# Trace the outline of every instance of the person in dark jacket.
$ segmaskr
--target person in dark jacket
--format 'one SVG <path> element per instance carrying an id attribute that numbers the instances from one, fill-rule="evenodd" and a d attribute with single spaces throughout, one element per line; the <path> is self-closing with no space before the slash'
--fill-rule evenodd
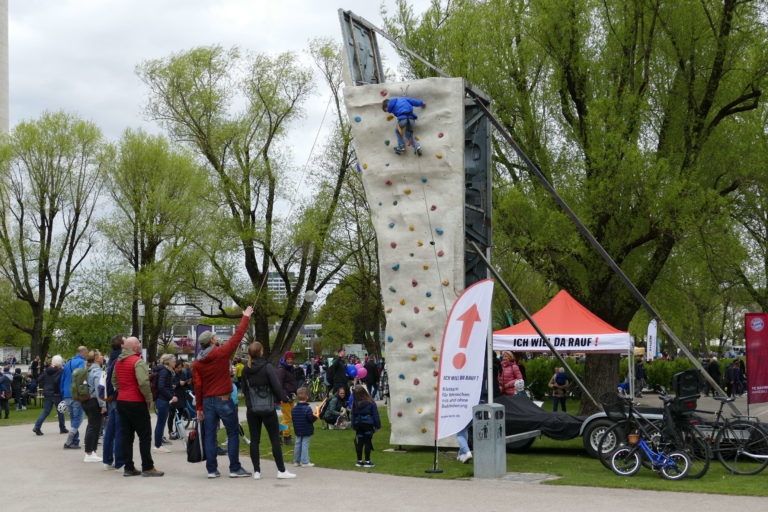
<path id="1" fill-rule="evenodd" d="M 371 460 L 370 452 L 373 451 L 372 437 L 376 431 L 381 428 L 380 418 L 376 404 L 362 385 L 356 385 L 354 389 L 354 399 L 352 409 L 352 427 L 356 434 L 355 441 L 355 446 L 357 458 L 356 466 L 370 468 L 375 467 Z M 363 460 L 363 450 L 365 455 Z"/>
<path id="2" fill-rule="evenodd" d="M 349 396 L 348 380 L 345 356 L 345 350 L 343 347 L 338 349 L 337 356 L 327 371 L 328 375 L 327 379 L 331 386 L 331 394 L 335 394 L 340 388 L 344 388 L 347 396 Z"/>
<path id="3" fill-rule="evenodd" d="M 338 391 L 330 400 L 330 402 L 326 410 L 323 418 L 328 425 L 329 429 L 332 429 L 337 423 L 339 417 L 342 413 L 342 409 L 346 408 L 347 398 L 345 389 L 342 386 Z"/>
<path id="4" fill-rule="evenodd" d="M 26 410 L 26 407 L 23 402 L 22 398 L 22 394 L 24 383 L 24 378 L 21 372 L 21 368 L 16 368 L 13 375 L 12 380 L 12 394 L 18 411 Z"/>
<path id="5" fill-rule="evenodd" d="M 36 356 L 32 362 L 30 366 L 30 371 L 34 380 L 38 379 L 41 372 L 41 367 L 42 367 L 40 359 L 40 356 Z"/>
<path id="6" fill-rule="evenodd" d="M 300 387 L 297 391 L 297 403 L 293 410 L 292 418 L 294 430 L 296 438 L 294 453 L 294 466 L 312 467 L 315 465 L 310 462 L 309 453 L 310 439 L 314 432 L 314 428 L 313 424 L 317 419 L 308 403 L 309 399 L 309 394 L 306 387 Z"/>
<path id="7" fill-rule="evenodd" d="M 107 374 L 106 392 L 107 412 L 107 420 L 102 441 L 103 447 L 102 461 L 104 465 L 104 470 L 119 470 L 123 468 L 124 464 L 122 441 L 122 430 L 121 419 L 117 407 L 117 394 L 112 383 L 112 377 L 116 363 L 122 351 L 123 345 L 125 338 L 121 333 L 113 337 L 111 341 L 111 350 L 106 368 Z"/>
<path id="8" fill-rule="evenodd" d="M 397 117 L 397 123 L 395 131 L 398 142 L 398 146 L 394 148 L 395 153 L 400 154 L 406 151 L 406 138 L 408 146 L 413 146 L 417 153 L 420 149 L 420 144 L 414 140 L 413 133 L 417 116 L 413 111 L 413 107 L 421 107 L 425 109 L 426 105 L 422 100 L 406 97 L 394 97 L 389 99 L 384 99 L 382 103 L 382 110 Z"/>
<path id="9" fill-rule="evenodd" d="M 173 393 L 176 400 L 169 403 L 170 405 L 168 421 L 169 439 L 179 439 L 179 434 L 176 429 L 175 420 L 176 413 L 181 417 L 184 414 L 187 400 L 187 391 L 191 389 L 190 383 L 185 379 L 184 366 L 183 362 L 177 360 L 174 367 L 173 384 Z"/>
<path id="10" fill-rule="evenodd" d="M 158 373 L 157 378 L 157 398 L 155 401 L 155 406 L 157 418 L 154 434 L 154 444 L 153 451 L 159 453 L 170 453 L 171 450 L 163 446 L 163 435 L 170 411 L 170 405 L 178 401 L 173 392 L 173 381 L 174 373 L 172 369 L 175 367 L 176 359 L 174 355 L 170 354 L 164 354 L 160 359 L 160 365 L 154 369 Z"/>
<path id="11" fill-rule="evenodd" d="M 375 356 L 370 356 L 364 367 L 366 369 L 367 373 L 363 380 L 372 398 L 375 399 L 377 395 L 379 378 L 378 369 Z"/>
<path id="12" fill-rule="evenodd" d="M 5 411 L 5 419 L 9 419 L 9 401 L 11 394 L 12 376 L 10 379 L 5 372 L 0 373 L 0 412 Z M 9 367 L 6 367 L 6 370 L 9 370 Z"/>
<path id="13" fill-rule="evenodd" d="M 50 413 L 53 408 L 56 408 L 61 399 L 60 382 L 63 369 L 63 358 L 59 355 L 55 355 L 52 359 L 52 364 L 43 371 L 38 381 L 38 386 L 43 389 L 43 410 L 37 419 L 34 425 L 33 432 L 39 436 L 43 435 L 41 428 L 43 423 Z M 57 411 L 59 426 L 61 434 L 68 434 L 68 430 L 66 427 L 64 414 Z"/>
<path id="14" fill-rule="evenodd" d="M 709 375 L 718 385 L 721 381 L 721 372 L 720 365 L 716 356 L 712 356 L 706 368 Z M 711 385 L 707 384 L 706 396 L 710 396 L 708 395 L 716 396 L 716 393 L 714 389 Z"/>
<path id="15" fill-rule="evenodd" d="M 275 409 L 266 414 L 253 412 L 250 394 L 251 389 L 267 388 L 272 394 L 276 403 L 283 399 L 284 393 L 274 368 L 263 356 L 263 345 L 258 342 L 253 342 L 248 347 L 249 360 L 243 370 L 241 381 L 244 387 L 244 395 L 246 399 L 247 411 L 246 416 L 251 440 L 250 449 L 250 455 L 254 468 L 253 479 L 261 479 L 260 460 L 260 453 L 259 449 L 262 425 L 266 428 L 272 448 L 272 452 L 278 471 L 277 478 L 282 479 L 296 478 L 296 475 L 287 471 L 284 464 L 280 439 L 278 418 Z"/>
<path id="16" fill-rule="evenodd" d="M 297 390 L 296 378 L 293 366 L 295 355 L 293 351 L 286 351 L 284 357 L 280 360 L 277 372 L 277 376 L 283 390 L 284 396 L 281 402 L 282 422 L 287 428 L 282 431 L 282 439 L 284 443 L 289 446 L 293 444 L 291 435 L 293 400 Z"/>

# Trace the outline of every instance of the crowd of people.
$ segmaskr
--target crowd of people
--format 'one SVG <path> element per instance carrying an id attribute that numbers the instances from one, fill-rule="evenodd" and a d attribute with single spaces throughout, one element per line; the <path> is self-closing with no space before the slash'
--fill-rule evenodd
<path id="1" fill-rule="evenodd" d="M 310 442 L 316 421 L 321 418 L 330 426 L 343 425 L 339 418 L 346 418 L 352 426 L 357 467 L 375 467 L 371 460 L 372 436 L 382 427 L 375 401 L 382 365 L 372 358 L 363 363 L 340 348 L 333 363 L 327 367 L 319 360 L 302 365 L 295 364 L 295 353 L 287 351 L 275 366 L 265 358 L 263 346 L 258 341 L 248 345 L 248 358 L 231 358 L 244 337 L 253 309 L 247 308 L 233 336 L 223 343 L 213 332 L 203 332 L 198 339 L 201 350 L 193 364 L 186 363 L 169 354 L 162 355 L 157 365 L 150 365 L 141 357 L 142 345 L 138 338 L 119 335 L 112 339 L 109 357 L 83 346 L 67 361 L 57 354 L 44 363 L 38 360 L 27 376 L 22 376 L 20 368 L 10 375 L 10 367 L 0 376 L 0 392 L 5 404 L 15 396 L 16 381 L 26 378 L 37 395 L 38 385 L 43 395 L 42 409 L 33 427 L 36 436 L 42 436 L 44 422 L 54 410 L 58 417 L 59 433 L 66 436 L 62 447 L 68 450 L 84 450 L 84 463 L 102 463 L 105 470 L 121 470 L 124 476 L 162 477 L 165 473 L 155 466 L 155 458 L 170 452 L 170 442 L 187 434 L 183 419 L 197 423 L 201 437 L 207 478 L 220 478 L 217 457 L 223 453 L 217 442 L 217 432 L 221 426 L 226 432 L 226 454 L 229 460 L 228 477 L 261 479 L 260 451 L 262 426 L 267 432 L 279 479 L 295 478 L 296 474 L 287 470 L 283 456 L 283 445 L 294 445 L 293 462 L 296 467 L 311 467 Z M 247 471 L 240 462 L 239 448 L 242 432 L 238 416 L 238 389 L 245 397 L 252 472 Z M 330 392 L 322 411 L 309 406 L 309 392 L 305 384 L 318 375 L 327 380 Z M 350 389 L 349 365 L 367 368 L 369 373 L 363 378 L 353 380 L 354 388 Z M 139 461 L 134 462 L 134 445 L 138 437 Z M 84 418 L 87 422 L 81 447 L 80 431 Z M 153 429 L 150 411 L 153 403 L 156 415 Z M 102 453 L 98 452 L 99 440 L 102 436 Z"/>

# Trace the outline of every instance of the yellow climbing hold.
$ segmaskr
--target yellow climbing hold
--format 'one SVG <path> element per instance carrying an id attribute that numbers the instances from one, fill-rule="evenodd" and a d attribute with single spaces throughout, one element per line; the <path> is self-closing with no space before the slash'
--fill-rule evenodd
<path id="1" fill-rule="evenodd" d="M 411 189 L 406 189 L 402 192 L 407 195 L 411 194 Z"/>
<path id="2" fill-rule="evenodd" d="M 434 345 L 430 345 L 430 347 L 431 351 L 435 352 L 436 351 L 436 347 Z"/>
<path id="3" fill-rule="evenodd" d="M 367 163 L 364 163 L 363 162 L 362 167 L 364 170 L 368 168 Z"/>
<path id="4" fill-rule="evenodd" d="M 435 157 L 439 159 L 442 159 L 443 157 L 443 155 L 439 153 L 435 154 Z"/>
<path id="5" fill-rule="evenodd" d="M 417 360 L 417 356 L 415 355 L 413 355 L 409 358 L 413 361 Z"/>
<path id="6" fill-rule="evenodd" d="M 417 245 L 420 247 L 423 246 L 423 242 L 421 241 L 417 241 Z"/>
<path id="7" fill-rule="evenodd" d="M 423 427 L 422 426 L 421 432 L 423 433 L 427 433 L 427 428 Z"/>
<path id="8" fill-rule="evenodd" d="M 416 141 L 420 141 L 420 138 L 417 136 L 414 137 Z"/>
<path id="9" fill-rule="evenodd" d="M 392 308 L 387 308 L 386 313 L 390 313 L 392 312 Z"/>
<path id="10" fill-rule="evenodd" d="M 427 264 L 423 265 L 423 269 L 426 270 L 430 269 L 429 268 L 429 265 L 425 265 Z"/>
<path id="11" fill-rule="evenodd" d="M 410 225 L 409 228 L 410 231 L 414 231 L 415 227 L 412 225 Z"/>
<path id="12" fill-rule="evenodd" d="M 420 414 L 424 413 L 423 412 L 423 408 L 419 408 L 417 412 Z"/>
<path id="13" fill-rule="evenodd" d="M 428 306 L 428 308 L 431 312 L 432 311 L 435 309 L 435 306 Z"/>
<path id="14" fill-rule="evenodd" d="M 401 305 L 405 305 L 406 304 L 406 300 L 405 299 L 401 299 L 400 302 Z"/>
<path id="15" fill-rule="evenodd" d="M 437 355 L 433 355 L 432 357 L 433 361 L 437 361 L 438 360 L 438 356 Z"/>
<path id="16" fill-rule="evenodd" d="M 447 280 L 443 280 L 442 283 L 443 286 L 447 286 L 449 285 L 449 281 Z"/>
<path id="17" fill-rule="evenodd" d="M 391 114 L 390 114 L 386 117 L 387 121 L 393 120 L 392 119 L 395 117 Z"/>

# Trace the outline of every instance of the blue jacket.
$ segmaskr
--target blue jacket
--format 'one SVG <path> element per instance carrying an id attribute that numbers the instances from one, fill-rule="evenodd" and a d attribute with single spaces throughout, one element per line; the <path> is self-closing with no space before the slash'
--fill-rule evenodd
<path id="1" fill-rule="evenodd" d="M 381 426 L 380 419 L 377 407 L 375 403 L 372 401 L 363 404 L 358 408 L 353 408 L 352 413 L 352 419 L 351 421 L 353 430 L 359 426 L 364 426 L 368 425 L 380 430 Z"/>
<path id="2" fill-rule="evenodd" d="M 317 419 L 308 403 L 302 402 L 298 402 L 294 407 L 292 411 L 292 419 L 294 431 L 296 436 L 299 437 L 311 436 L 314 432 L 314 428 L 313 424 Z"/>
<path id="3" fill-rule="evenodd" d="M 115 365 L 123 349 L 115 349 L 111 351 L 108 359 L 108 363 L 106 369 L 107 373 L 106 396 L 109 397 L 115 394 L 116 392 L 112 383 L 112 374 L 114 370 Z"/>
<path id="4" fill-rule="evenodd" d="M 421 107 L 425 104 L 421 100 L 405 97 L 395 97 L 390 99 L 387 105 L 387 111 L 395 115 L 399 119 L 417 119 L 417 116 L 413 112 L 413 107 Z"/>
<path id="5" fill-rule="evenodd" d="M 81 368 L 85 368 L 85 359 L 79 354 L 77 354 L 64 365 L 64 369 L 61 378 L 61 395 L 63 399 L 70 399 L 72 398 L 70 389 L 72 376 L 75 369 Z"/>
<path id="6" fill-rule="evenodd" d="M 4 374 L 0 372 L 0 393 L 4 392 L 6 397 L 6 398 L 10 398 L 11 392 L 11 380 Z"/>
<path id="7" fill-rule="evenodd" d="M 160 366 L 155 370 L 158 372 L 157 381 L 157 386 L 158 392 L 157 399 L 160 400 L 169 401 L 174 397 L 173 386 L 173 373 L 165 366 Z"/>

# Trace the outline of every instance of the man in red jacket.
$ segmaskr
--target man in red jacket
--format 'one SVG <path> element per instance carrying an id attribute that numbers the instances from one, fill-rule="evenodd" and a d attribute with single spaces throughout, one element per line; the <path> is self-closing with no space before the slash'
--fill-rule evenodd
<path id="1" fill-rule="evenodd" d="M 230 376 L 230 360 L 246 332 L 253 309 L 249 306 L 243 313 L 243 317 L 234 335 L 224 344 L 220 346 L 218 338 L 209 331 L 203 332 L 198 339 L 202 350 L 193 365 L 193 378 L 195 391 L 197 415 L 198 420 L 203 422 L 203 440 L 208 478 L 216 478 L 221 476 L 217 468 L 217 460 L 216 431 L 219 420 L 223 423 L 227 433 L 227 446 L 230 463 L 229 468 L 229 477 L 234 478 L 252 475 L 243 469 L 239 461 L 239 433 L 238 410 L 231 398 L 233 388 Z"/>

